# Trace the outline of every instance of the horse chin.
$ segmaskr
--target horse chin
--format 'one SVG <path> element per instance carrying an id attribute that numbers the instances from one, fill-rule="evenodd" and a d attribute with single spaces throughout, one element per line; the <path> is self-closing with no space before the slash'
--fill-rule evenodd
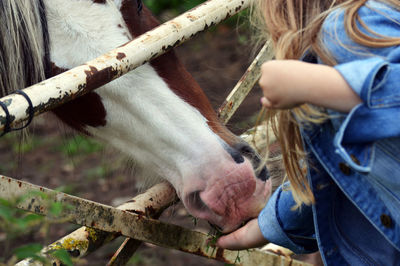
<path id="1" fill-rule="evenodd" d="M 228 233 L 235 230 L 242 225 L 248 221 L 257 217 L 266 204 L 271 194 L 271 181 L 262 182 L 257 180 L 257 189 L 255 193 L 250 197 L 241 201 L 234 205 L 230 206 L 225 206 L 227 210 L 224 215 L 220 217 L 215 221 L 210 221 L 210 223 L 214 224 L 224 233 Z"/>
<path id="2" fill-rule="evenodd" d="M 203 189 L 191 190 L 191 192 L 185 193 L 181 198 L 188 211 L 194 216 L 206 220 L 210 223 L 221 229 L 222 232 L 229 232 L 234 230 L 250 219 L 257 217 L 259 213 L 265 205 L 269 198 L 271 193 L 271 183 L 269 180 L 265 182 L 255 177 L 249 161 L 246 158 L 246 163 L 250 166 L 251 174 L 245 172 L 246 170 L 239 171 L 238 175 L 234 176 L 228 176 L 214 180 L 208 180 Z"/>

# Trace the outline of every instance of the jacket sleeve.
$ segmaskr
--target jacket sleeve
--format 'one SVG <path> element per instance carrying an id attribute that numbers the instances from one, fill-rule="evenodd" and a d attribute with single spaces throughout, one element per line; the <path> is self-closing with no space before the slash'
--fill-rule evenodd
<path id="1" fill-rule="evenodd" d="M 344 23 L 344 10 L 338 9 L 330 14 L 325 21 L 322 28 L 322 40 L 327 50 L 338 63 L 335 68 L 343 77 L 354 91 L 361 98 L 362 103 L 354 107 L 348 114 L 344 114 L 338 127 L 333 143 L 337 152 L 347 164 L 357 171 L 367 172 L 371 170 L 371 159 L 373 155 L 373 143 L 382 139 L 400 137 L 400 45 L 380 48 L 372 48 L 355 43 L 347 34 Z M 391 18 L 400 16 L 400 11 L 377 1 L 370 1 L 358 10 L 358 14 L 363 23 L 358 25 L 361 31 L 372 37 L 378 36 L 372 32 L 378 33 L 382 36 L 400 37 L 400 27 Z M 363 154 L 358 163 L 353 162 L 350 154 Z"/>
<path id="2" fill-rule="evenodd" d="M 347 116 L 341 128 L 340 141 L 344 144 L 353 144 L 371 142 L 381 139 L 400 136 L 400 125 L 399 121 L 400 107 L 400 45 L 377 48 L 360 45 L 348 36 L 345 23 L 345 12 L 341 8 L 330 13 L 322 25 L 321 36 L 322 41 L 327 51 L 337 62 L 335 69 L 340 73 L 350 86 L 359 96 L 363 103 L 355 107 Z M 357 25 L 364 34 L 374 38 L 381 36 L 398 39 L 400 35 L 400 27 L 392 18 L 400 17 L 400 11 L 379 1 L 369 1 L 358 10 L 359 19 L 364 22 Z"/>
<path id="3" fill-rule="evenodd" d="M 345 79 L 352 88 L 362 99 L 362 103 L 353 108 L 346 116 L 339 128 L 334 138 L 334 144 L 336 151 L 343 159 L 349 165 L 354 169 L 361 172 L 369 172 L 371 169 L 371 161 L 374 151 L 372 143 L 379 140 L 384 139 L 400 137 L 400 125 L 399 121 L 400 115 L 400 46 L 392 51 L 390 55 L 386 58 L 376 56 L 366 59 L 353 61 L 335 66 L 335 67 Z M 358 163 L 353 161 L 351 154 L 365 154 L 360 158 Z"/>
<path id="4" fill-rule="evenodd" d="M 335 66 L 335 67 L 344 78 L 353 90 L 359 95 L 363 103 L 355 107 L 349 114 L 342 125 L 339 131 L 338 141 L 345 143 L 361 143 L 372 142 L 380 139 L 394 137 L 400 137 L 400 125 L 399 121 L 400 115 L 400 47 L 396 47 L 387 58 L 377 56 L 361 60 L 353 61 Z"/>
<path id="5" fill-rule="evenodd" d="M 290 190 L 282 189 L 289 184 L 282 185 L 274 193 L 266 206 L 259 215 L 258 220 L 261 231 L 264 237 L 269 241 L 273 243 L 287 248 L 298 254 L 309 253 L 314 252 L 318 250 L 317 243 L 315 237 L 312 211 L 312 207 L 303 205 L 300 209 L 292 210 L 292 208 L 295 204 L 292 194 Z"/>

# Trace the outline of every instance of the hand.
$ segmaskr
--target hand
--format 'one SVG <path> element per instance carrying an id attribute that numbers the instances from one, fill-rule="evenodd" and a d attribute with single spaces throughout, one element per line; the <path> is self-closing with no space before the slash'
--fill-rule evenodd
<path id="1" fill-rule="evenodd" d="M 223 248 L 234 250 L 238 250 L 251 248 L 260 247 L 268 243 L 268 242 L 263 236 L 260 230 L 258 223 L 258 219 L 253 219 L 244 226 L 233 232 L 227 235 L 220 237 L 217 242 L 216 245 Z"/>
<path id="2" fill-rule="evenodd" d="M 287 109 L 295 107 L 306 102 L 306 89 L 308 88 L 298 87 L 304 77 L 301 71 L 303 62 L 292 60 L 272 60 L 263 64 L 261 68 L 261 77 L 259 81 L 259 84 L 262 89 L 264 96 L 261 100 L 262 104 L 267 108 L 280 109 Z"/>
<path id="3" fill-rule="evenodd" d="M 305 103 L 308 103 L 342 112 L 347 112 L 362 101 L 359 97 L 350 87 L 338 71 L 332 67 L 318 64 L 313 64 L 295 60 L 272 60 L 263 64 L 261 68 L 261 77 L 259 83 L 265 96 L 261 99 L 262 104 L 267 108 L 280 109 L 286 109 L 295 107 Z"/>

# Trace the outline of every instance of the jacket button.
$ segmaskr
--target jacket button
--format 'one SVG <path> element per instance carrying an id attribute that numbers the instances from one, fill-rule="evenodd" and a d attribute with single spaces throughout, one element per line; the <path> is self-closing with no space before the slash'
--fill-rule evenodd
<path id="1" fill-rule="evenodd" d="M 345 163 L 341 162 L 340 164 L 339 162 L 339 168 L 342 173 L 348 176 L 349 175 L 351 174 L 351 168 Z"/>
<path id="2" fill-rule="evenodd" d="M 319 190 L 325 189 L 326 188 L 330 186 L 330 184 L 329 183 L 323 184 L 325 183 L 320 183 L 316 185 L 316 189 Z"/>
<path id="3" fill-rule="evenodd" d="M 355 155 L 351 154 L 350 156 L 353 162 L 358 165 L 361 165 L 360 161 L 358 159 Z"/>
<path id="4" fill-rule="evenodd" d="M 380 217 L 381 223 L 382 223 L 384 227 L 389 228 L 391 228 L 393 224 L 392 221 L 391 217 L 389 215 L 383 214 Z"/>

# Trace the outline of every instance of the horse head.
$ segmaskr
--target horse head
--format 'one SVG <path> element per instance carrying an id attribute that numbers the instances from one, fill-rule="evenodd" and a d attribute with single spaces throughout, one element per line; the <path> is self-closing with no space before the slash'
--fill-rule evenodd
<path id="1" fill-rule="evenodd" d="M 165 178 L 174 186 L 178 195 L 189 212 L 194 216 L 205 219 L 227 231 L 233 230 L 244 221 L 256 216 L 266 202 L 270 194 L 270 184 L 267 180 L 266 170 L 255 173 L 260 160 L 247 143 L 235 136 L 222 125 L 201 88 L 178 60 L 174 52 L 170 51 L 163 55 L 98 89 L 59 107 L 53 111 L 62 121 L 79 131 L 97 138 L 114 147 L 134 160 L 139 170 L 137 174 L 146 178 L 153 177 Z M 40 0 L 45 10 L 46 19 L 41 18 L 43 30 L 49 35 L 44 35 L 41 45 L 45 47 L 48 39 L 49 59 L 51 63 L 50 76 L 82 64 L 116 47 L 120 46 L 160 24 L 146 7 L 142 7 L 140 1 L 126 0 Z"/>

